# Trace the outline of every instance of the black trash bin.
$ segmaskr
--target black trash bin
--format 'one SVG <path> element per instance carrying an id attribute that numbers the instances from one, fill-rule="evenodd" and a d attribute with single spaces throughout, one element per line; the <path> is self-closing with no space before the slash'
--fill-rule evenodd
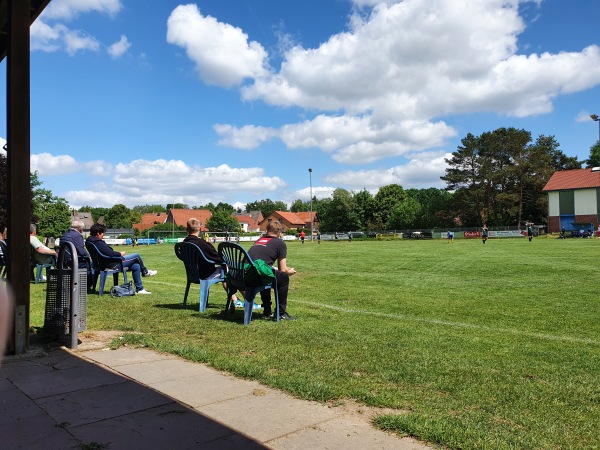
<path id="1" fill-rule="evenodd" d="M 45 311 L 44 328 L 46 333 L 57 335 L 71 335 L 71 348 L 77 348 L 77 333 L 86 330 L 87 323 L 87 270 L 78 268 L 78 260 L 75 247 L 69 242 L 60 245 L 58 260 L 56 269 L 47 269 L 47 278 L 46 303 Z M 64 268 L 64 258 L 66 251 L 73 255 L 71 259 L 72 268 Z"/>

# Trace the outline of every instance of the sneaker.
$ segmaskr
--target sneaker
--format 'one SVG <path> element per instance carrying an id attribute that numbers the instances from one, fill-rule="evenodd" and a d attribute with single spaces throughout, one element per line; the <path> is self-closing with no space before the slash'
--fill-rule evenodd
<path id="1" fill-rule="evenodd" d="M 149 277 L 154 276 L 158 273 L 157 272 L 156 270 L 148 270 L 144 275 L 145 277 Z"/>
<path id="2" fill-rule="evenodd" d="M 287 320 L 292 321 L 296 320 L 296 319 L 288 314 L 288 313 L 285 312 L 280 315 L 280 320 Z M 274 320 L 276 320 L 276 318 L 274 315 Z"/>
<path id="3" fill-rule="evenodd" d="M 142 289 L 138 291 L 137 290 L 136 294 L 148 295 L 152 293 L 144 289 Z"/>

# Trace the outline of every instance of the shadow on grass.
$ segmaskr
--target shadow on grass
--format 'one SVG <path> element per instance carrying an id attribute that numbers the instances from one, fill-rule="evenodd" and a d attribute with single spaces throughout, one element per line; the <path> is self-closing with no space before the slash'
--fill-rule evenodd
<path id="1" fill-rule="evenodd" d="M 195 317 L 212 320 L 221 320 L 243 324 L 244 314 L 243 310 L 237 309 L 235 314 L 227 313 L 227 315 L 224 307 L 216 305 L 207 305 L 206 311 L 203 313 L 198 312 L 199 304 L 186 304 L 185 306 L 180 303 L 176 304 L 171 303 L 167 304 L 155 304 L 153 307 L 172 310 L 188 310 L 193 312 L 192 317 Z M 261 311 L 253 311 L 252 321 L 260 320 L 264 317 Z"/>

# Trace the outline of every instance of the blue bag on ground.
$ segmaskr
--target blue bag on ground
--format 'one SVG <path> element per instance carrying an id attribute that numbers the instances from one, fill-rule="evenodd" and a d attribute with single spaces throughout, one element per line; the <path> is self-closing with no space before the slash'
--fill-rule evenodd
<path id="1" fill-rule="evenodd" d="M 118 297 L 131 296 L 135 295 L 135 290 L 134 290 L 132 282 L 131 281 L 125 284 L 114 286 L 111 288 L 110 293 L 111 297 Z"/>

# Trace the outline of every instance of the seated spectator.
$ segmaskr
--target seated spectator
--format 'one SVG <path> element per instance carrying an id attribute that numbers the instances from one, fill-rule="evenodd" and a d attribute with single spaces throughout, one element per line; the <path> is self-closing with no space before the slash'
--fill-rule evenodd
<path id="1" fill-rule="evenodd" d="M 34 248 L 35 252 L 35 261 L 39 264 L 50 264 L 55 265 L 56 263 L 57 252 L 47 247 L 41 242 L 37 236 L 37 226 L 34 224 L 30 224 L 30 245 Z"/>
<path id="2" fill-rule="evenodd" d="M 276 220 L 267 225 L 266 234 L 257 240 L 249 250 L 248 253 L 252 260 L 263 260 L 267 265 L 271 266 L 277 261 L 277 268 L 275 271 L 276 282 L 280 309 L 279 314 L 280 319 L 287 320 L 296 320 L 287 313 L 287 300 L 289 285 L 289 276 L 296 274 L 296 269 L 287 266 L 287 247 L 283 239 L 281 239 L 281 225 Z M 271 299 L 270 288 L 261 292 L 261 298 L 264 310 L 263 311 L 264 316 L 268 318 L 275 318 L 275 316 L 271 316 Z"/>
<path id="3" fill-rule="evenodd" d="M 85 247 L 82 234 L 84 229 L 84 223 L 78 219 L 73 219 L 71 222 L 71 226 L 60 238 L 61 247 L 64 242 L 71 242 L 75 247 L 78 258 L 78 268 L 87 268 L 88 278 L 88 289 L 91 289 L 93 282 L 91 268 L 91 258 Z M 64 258 L 64 265 L 71 268 L 72 260 L 71 254 L 67 253 Z"/>
<path id="4" fill-rule="evenodd" d="M 142 281 L 142 276 L 154 276 L 158 272 L 154 270 L 147 270 L 140 255 L 136 253 L 128 255 L 124 252 L 119 252 L 115 251 L 107 244 L 103 240 L 106 229 L 104 225 L 96 223 L 90 228 L 90 235 L 86 241 L 93 243 L 98 249 L 103 254 L 110 257 L 120 257 L 123 261 L 123 266 L 131 270 L 137 294 L 150 294 L 152 293 L 144 289 Z M 116 268 L 116 263 L 109 263 L 107 266 L 98 268 L 101 270 Z"/>
<path id="5" fill-rule="evenodd" d="M 221 274 L 221 270 L 220 266 L 223 262 L 219 254 L 211 243 L 207 242 L 204 238 L 199 237 L 200 229 L 200 223 L 198 219 L 194 218 L 190 218 L 186 225 L 188 236 L 182 241 L 195 244 L 199 247 L 207 259 L 214 261 L 218 266 L 201 261 L 201 266 L 199 266 L 199 274 L 201 279 L 218 278 Z M 235 307 L 234 303 L 238 300 L 234 293 L 232 297 L 232 302 L 230 306 L 230 312 L 235 312 Z M 223 283 L 223 288 L 227 291 L 226 283 Z M 205 232 L 204 236 L 207 236 Z"/>

